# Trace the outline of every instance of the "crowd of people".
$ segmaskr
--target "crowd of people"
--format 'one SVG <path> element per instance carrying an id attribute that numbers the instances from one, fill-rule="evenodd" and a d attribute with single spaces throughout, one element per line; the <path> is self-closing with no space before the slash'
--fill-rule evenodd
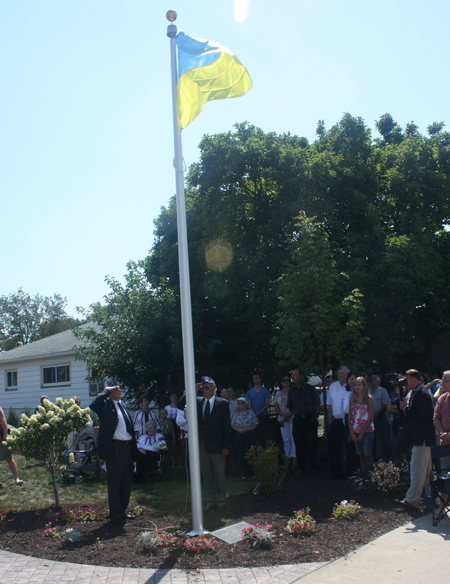
<path id="1" fill-rule="evenodd" d="M 261 373 L 256 372 L 246 394 L 236 398 L 234 388 L 223 388 L 218 396 L 215 380 L 205 375 L 197 386 L 197 413 L 201 474 L 207 498 L 206 510 L 224 506 L 226 498 L 225 468 L 227 459 L 243 479 L 254 474 L 245 454 L 256 444 L 266 449 L 275 435 L 269 414 L 270 408 L 274 408 L 285 453 L 290 462 L 290 468 L 298 475 L 318 472 L 318 417 L 322 413 L 327 421 L 325 432 L 331 477 L 340 480 L 356 474 L 365 475 L 371 470 L 375 462 L 410 458 L 410 485 L 402 504 L 418 509 L 420 499 L 429 481 L 432 462 L 430 448 L 437 444 L 450 444 L 450 371 L 445 371 L 441 379 L 430 380 L 414 368 L 390 381 L 390 393 L 382 386 L 380 376 L 365 371 L 355 372 L 342 365 L 337 371 L 337 380 L 331 375 L 326 376 L 324 389 L 313 387 L 298 368 L 279 377 L 279 388 L 273 396 L 264 385 Z M 157 470 L 161 452 L 172 467 L 179 466 L 187 456 L 188 421 L 185 411 L 186 399 L 173 392 L 164 408 L 152 409 L 149 394 L 140 396 L 140 408 L 132 415 L 121 400 L 122 388 L 114 378 L 89 406 L 100 417 L 96 451 L 106 462 L 108 482 L 108 498 L 111 520 L 121 524 L 125 522 L 132 483 L 141 481 L 148 470 Z M 17 484 L 22 484 L 10 452 L 0 441 L 0 459 L 8 462 Z M 0 433 L 6 436 L 7 426 L 4 414 L 0 408 Z M 442 468 L 450 468 L 450 457 L 441 460 Z"/>

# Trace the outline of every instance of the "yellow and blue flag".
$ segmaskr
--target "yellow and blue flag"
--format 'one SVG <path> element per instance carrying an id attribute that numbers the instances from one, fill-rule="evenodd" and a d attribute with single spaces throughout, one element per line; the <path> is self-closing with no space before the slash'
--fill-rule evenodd
<path id="1" fill-rule="evenodd" d="M 176 35 L 176 42 L 178 50 L 178 81 L 179 115 L 181 128 L 185 128 L 189 124 L 198 116 L 202 109 L 203 104 L 213 100 L 239 97 L 245 94 L 254 85 L 246 69 L 234 53 L 228 49 L 210 40 L 197 39 L 186 34 L 180 30 Z"/>

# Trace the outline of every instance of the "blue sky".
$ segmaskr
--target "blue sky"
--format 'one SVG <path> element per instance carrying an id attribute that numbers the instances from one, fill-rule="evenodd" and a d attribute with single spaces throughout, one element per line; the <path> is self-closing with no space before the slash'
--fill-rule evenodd
<path id="1" fill-rule="evenodd" d="M 0 2 L 0 182 L 2 241 L 0 295 L 9 294 L 22 286 L 27 293 L 67 296 L 69 312 L 74 314 L 76 305 L 87 307 L 109 291 L 103 279 L 107 274 L 122 279 L 127 261 L 145 258 L 153 242 L 153 221 L 175 190 L 170 82 L 170 60 L 165 13 L 170 7 L 178 11 L 177 25 L 193 36 L 212 39 L 233 50 L 248 69 L 255 86 L 244 98 L 206 103 L 202 113 L 183 133 L 183 152 L 187 165 L 198 159 L 198 144 L 203 135 L 230 131 L 235 122 L 248 121 L 266 131 L 289 132 L 314 140 L 317 121 L 324 118 L 327 128 L 339 121 L 345 111 L 363 118 L 372 129 L 375 120 L 388 111 L 402 127 L 413 119 L 423 134 L 433 121 L 444 121 L 450 130 L 449 38 L 450 3 L 439 0 L 368 0 L 364 2 L 321 0 L 311 3 L 294 0 L 271 2 L 267 0 L 178 0 L 172 5 L 155 0 L 4 0 Z M 241 5 L 240 17 L 236 19 L 235 2 Z"/>

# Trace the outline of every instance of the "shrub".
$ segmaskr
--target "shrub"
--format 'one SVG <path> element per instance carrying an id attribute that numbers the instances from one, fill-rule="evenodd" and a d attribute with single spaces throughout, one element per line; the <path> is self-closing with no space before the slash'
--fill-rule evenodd
<path id="1" fill-rule="evenodd" d="M 345 500 L 340 503 L 336 503 L 333 510 L 331 515 L 335 519 L 343 519 L 341 518 L 349 519 L 354 517 L 360 513 L 360 507 L 358 503 L 352 500 L 349 501 Z"/>
<path id="2" fill-rule="evenodd" d="M 253 542 L 252 545 L 255 547 L 270 548 L 274 540 L 276 533 L 271 524 L 262 525 L 260 524 L 254 524 L 249 527 L 243 530 L 241 536 L 243 540 L 249 540 Z"/>
<path id="3" fill-rule="evenodd" d="M 164 531 L 160 529 L 155 529 L 157 530 L 143 532 L 138 536 L 136 544 L 137 547 L 142 547 L 146 551 L 153 553 L 160 547 L 174 547 L 178 545 L 178 538 L 172 533 Z"/>
<path id="4" fill-rule="evenodd" d="M 252 466 L 255 476 L 259 483 L 259 492 L 268 495 L 273 494 L 277 492 L 285 477 L 289 466 L 289 460 L 283 452 L 280 456 L 280 449 L 271 441 L 269 448 L 265 449 L 261 447 L 252 446 L 246 455 L 249 463 Z"/>
<path id="5" fill-rule="evenodd" d="M 22 427 L 11 430 L 11 434 L 6 439 L 7 446 L 20 452 L 27 459 L 43 460 L 51 475 L 56 505 L 60 506 L 59 493 L 57 483 L 57 471 L 66 465 L 67 460 L 63 455 L 68 434 L 72 431 L 76 431 L 86 426 L 89 420 L 89 408 L 82 409 L 75 403 L 73 399 L 64 401 L 57 397 L 55 405 L 46 398 L 43 406 L 39 404 L 37 412 L 29 417 L 22 413 L 21 421 Z"/>
<path id="6" fill-rule="evenodd" d="M 63 538 L 67 539 L 73 543 L 78 542 L 83 540 L 84 538 L 80 532 L 75 528 L 67 528 L 64 532 Z"/>
<path id="7" fill-rule="evenodd" d="M 145 508 L 145 506 L 144 505 L 140 506 L 141 505 L 136 505 L 134 508 L 134 513 L 136 517 L 142 516 L 144 512 Z"/>
<path id="8" fill-rule="evenodd" d="M 20 419 L 14 408 L 10 406 L 7 417 L 7 424 L 14 427 L 14 428 L 18 428 L 20 425 Z"/>
<path id="9" fill-rule="evenodd" d="M 208 538 L 203 534 L 198 536 L 189 538 L 190 537 L 186 537 L 180 547 L 187 552 L 191 552 L 208 553 L 216 551 L 218 544 L 217 539 L 213 536 Z"/>
<path id="10" fill-rule="evenodd" d="M 50 538 L 60 538 L 61 536 L 62 535 L 58 532 L 56 527 L 54 528 L 49 527 L 44 530 L 44 536 Z"/>
<path id="11" fill-rule="evenodd" d="M 77 509 L 61 510 L 57 513 L 50 509 L 45 515 L 45 519 L 50 521 L 67 523 L 74 522 L 88 523 L 89 522 L 100 521 L 109 517 L 109 509 L 107 509 L 100 511 L 94 508 L 84 509 L 81 508 Z"/>
<path id="12" fill-rule="evenodd" d="M 400 484 L 401 472 L 400 468 L 390 461 L 391 462 L 380 462 L 375 464 L 373 468 L 369 473 L 369 477 L 372 489 L 385 493 L 397 489 Z"/>
<path id="13" fill-rule="evenodd" d="M 31 412 L 29 408 L 27 406 L 25 407 L 24 407 L 22 411 L 22 415 L 26 415 L 29 418 L 31 416 Z"/>
<path id="14" fill-rule="evenodd" d="M 316 522 L 310 514 L 311 511 L 309 507 L 307 508 L 294 511 L 294 518 L 289 521 L 286 527 L 286 531 L 292 535 L 310 535 L 314 533 L 316 525 Z"/>
<path id="15" fill-rule="evenodd" d="M 7 513 L 6 511 L 2 511 L 0 508 L 0 523 L 1 523 L 6 519 Z"/>

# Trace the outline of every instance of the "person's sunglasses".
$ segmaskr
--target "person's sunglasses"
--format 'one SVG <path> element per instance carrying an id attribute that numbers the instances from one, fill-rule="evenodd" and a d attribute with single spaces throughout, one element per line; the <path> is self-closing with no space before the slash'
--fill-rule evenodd
<path id="1" fill-rule="evenodd" d="M 290 382 L 290 378 L 284 378 L 286 379 L 282 379 L 283 384 L 285 382 Z"/>

